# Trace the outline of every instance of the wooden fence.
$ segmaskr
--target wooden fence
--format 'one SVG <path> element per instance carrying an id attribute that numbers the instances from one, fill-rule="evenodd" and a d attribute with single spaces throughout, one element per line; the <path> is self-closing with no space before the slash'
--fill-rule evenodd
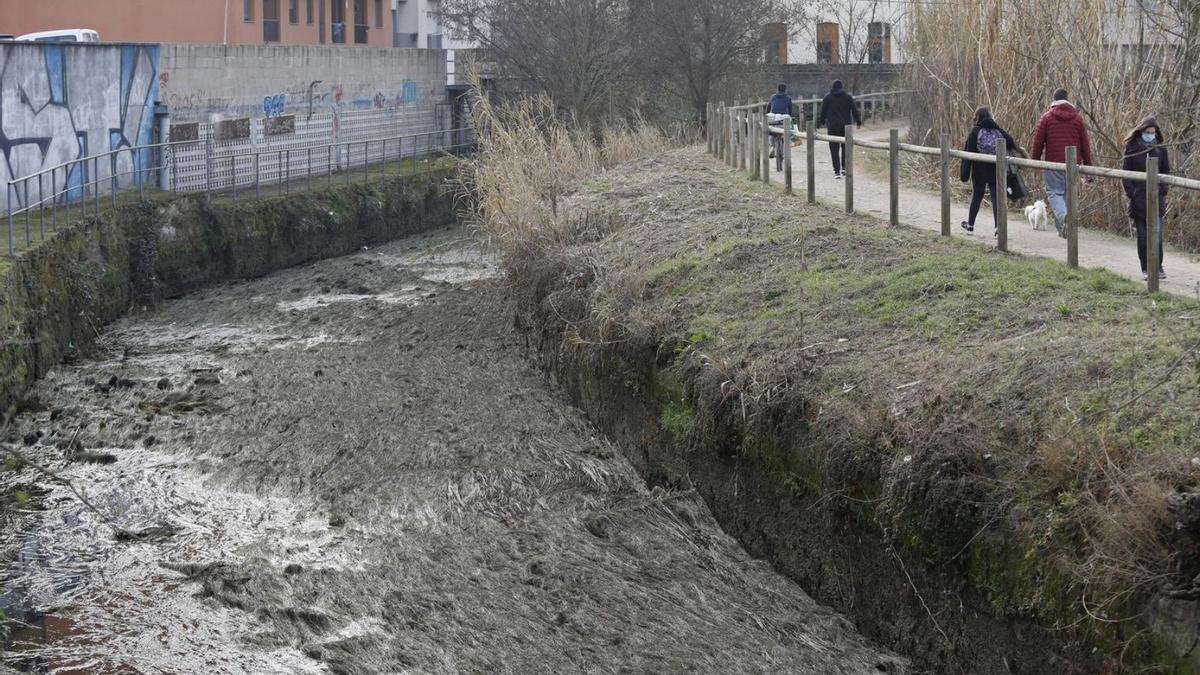
<path id="1" fill-rule="evenodd" d="M 1145 173 L 1078 165 L 1076 147 L 1068 148 L 1064 164 L 1009 156 L 1005 141 L 1001 139 L 994 154 L 971 153 L 951 148 L 949 134 L 942 134 L 940 148 L 900 143 L 898 130 L 891 128 L 888 142 L 854 139 L 854 126 L 848 126 L 844 137 L 818 133 L 815 127 L 815 116 L 806 112 L 820 104 L 820 100 L 811 99 L 796 102 L 806 123 L 806 129 L 802 134 L 792 128 L 792 119 L 781 127 L 768 124 L 765 102 L 727 106 L 723 103 L 711 105 L 709 111 L 708 151 L 731 167 L 750 172 L 754 178 L 769 183 L 771 178 L 769 155 L 772 135 L 782 134 L 793 142 L 784 142 L 784 193 L 793 194 L 792 145 L 798 138 L 806 143 L 806 178 L 808 203 L 816 203 L 815 166 L 815 143 L 820 140 L 845 146 L 844 184 L 846 213 L 854 213 L 854 152 L 857 147 L 887 151 L 889 156 L 889 224 L 899 225 L 899 153 L 911 153 L 940 159 L 941 235 L 951 236 L 950 207 L 952 194 L 950 167 L 952 159 L 963 159 L 996 165 L 997 176 L 1007 176 L 1007 166 L 1065 172 L 1067 214 L 1063 225 L 1067 243 L 1067 263 L 1078 268 L 1079 188 L 1081 176 L 1142 182 L 1147 183 L 1147 289 L 1152 292 L 1158 291 L 1161 240 L 1158 234 L 1159 205 L 1158 185 L 1165 185 L 1200 192 L 1200 180 L 1158 174 L 1158 158 L 1149 158 Z M 898 91 L 868 94 L 856 98 L 865 111 L 872 111 L 875 120 L 903 116 L 908 92 Z M 1008 199 L 999 199 L 996 210 L 997 249 L 1008 251 Z"/>

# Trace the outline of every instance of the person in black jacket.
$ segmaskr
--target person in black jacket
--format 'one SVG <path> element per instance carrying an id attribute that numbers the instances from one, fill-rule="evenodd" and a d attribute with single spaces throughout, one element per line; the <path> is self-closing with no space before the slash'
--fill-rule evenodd
<path id="1" fill-rule="evenodd" d="M 1157 157 L 1159 162 L 1159 174 L 1166 174 L 1170 172 L 1169 154 L 1164 144 L 1164 137 L 1154 117 L 1147 117 L 1127 135 L 1122 169 L 1145 174 L 1148 157 Z M 1137 246 L 1143 279 L 1147 279 L 1147 242 L 1146 183 L 1141 181 L 1122 180 L 1123 186 L 1129 201 L 1129 215 L 1137 229 Z M 1158 242 L 1162 240 L 1168 185 L 1159 182 L 1159 221 L 1157 225 Z M 1160 247 L 1160 259 L 1159 278 L 1166 278 L 1165 270 L 1161 265 L 1162 251 Z"/>
<path id="2" fill-rule="evenodd" d="M 971 181 L 973 189 L 969 209 L 969 220 L 961 222 L 961 227 L 968 232 L 974 232 L 975 222 L 985 194 L 989 192 L 993 211 L 993 223 L 998 222 L 998 199 L 1007 198 L 1007 176 L 1003 188 L 998 184 L 995 164 L 962 159 L 960 177 L 962 182 Z M 966 140 L 964 149 L 968 152 L 995 155 L 998 140 L 1002 138 L 1013 152 L 1022 152 L 1012 136 L 996 123 L 988 107 L 979 107 L 975 114 L 975 122 Z"/>
<path id="3" fill-rule="evenodd" d="M 853 97 L 845 91 L 842 80 L 835 80 L 829 93 L 824 97 L 817 122 L 817 127 L 826 127 L 830 136 L 844 136 L 846 127 L 853 122 L 857 127 L 862 128 L 861 114 Z M 841 178 L 844 174 L 843 170 L 845 151 L 844 144 L 837 142 L 829 142 L 835 178 Z"/>

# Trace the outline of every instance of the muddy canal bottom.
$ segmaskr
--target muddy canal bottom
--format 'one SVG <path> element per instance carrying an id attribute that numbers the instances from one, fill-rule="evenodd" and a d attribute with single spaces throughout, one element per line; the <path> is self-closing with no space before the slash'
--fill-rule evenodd
<path id="1" fill-rule="evenodd" d="M 905 662 L 866 643 L 846 620 L 814 602 L 719 531 L 700 499 L 692 493 L 648 489 L 612 446 L 543 382 L 510 329 L 495 265 L 459 232 L 443 232 L 203 292 L 111 326 L 93 353 L 57 369 L 36 386 L 32 403 L 3 440 L 32 460 L 2 467 L 3 496 L 9 501 L 3 607 L 9 621 L 5 664 L 33 672 L 311 673 L 656 671 L 905 672 Z"/>

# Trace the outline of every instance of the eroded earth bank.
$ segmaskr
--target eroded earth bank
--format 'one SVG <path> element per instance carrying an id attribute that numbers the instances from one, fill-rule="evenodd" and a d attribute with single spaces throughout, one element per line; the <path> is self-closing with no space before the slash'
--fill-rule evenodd
<path id="1" fill-rule="evenodd" d="M 37 672 L 484 672 L 659 671 L 847 673 L 908 672 L 906 661 L 866 642 L 847 620 L 812 599 L 723 534 L 695 492 L 648 488 L 622 456 L 545 382 L 515 331 L 495 267 L 461 231 L 405 240 L 247 282 L 213 288 L 119 322 L 104 332 L 89 356 L 58 368 L 35 386 L 23 412 L 3 440 L 32 462 L 9 461 L 3 478 L 17 501 L 4 542 L 13 560 L 6 574 L 4 605 L 13 632 L 4 655 L 8 665 Z"/>

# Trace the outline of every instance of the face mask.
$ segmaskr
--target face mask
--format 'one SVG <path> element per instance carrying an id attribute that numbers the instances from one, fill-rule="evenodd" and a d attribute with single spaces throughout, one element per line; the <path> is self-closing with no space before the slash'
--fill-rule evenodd
<path id="1" fill-rule="evenodd" d="M 1157 139 L 1156 134 L 1150 133 L 1142 133 L 1141 137 L 1144 143 L 1149 144 L 1154 143 Z"/>

